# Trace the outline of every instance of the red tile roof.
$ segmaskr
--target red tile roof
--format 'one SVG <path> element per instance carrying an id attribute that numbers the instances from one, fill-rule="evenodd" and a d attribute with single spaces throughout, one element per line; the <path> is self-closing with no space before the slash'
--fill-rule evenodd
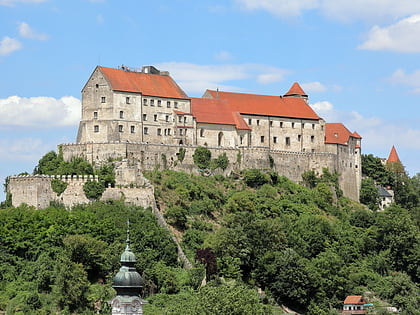
<path id="1" fill-rule="evenodd" d="M 238 113 L 231 110 L 231 109 L 225 100 L 204 98 L 191 98 L 192 112 L 198 123 L 208 123 L 217 124 L 234 125 L 238 129 L 250 129 L 243 119 Z"/>
<path id="2" fill-rule="evenodd" d="M 184 99 L 189 97 L 185 93 L 169 75 L 163 75 L 146 73 L 125 71 L 121 69 L 108 68 L 104 67 L 98 67 L 110 85 L 112 90 L 117 91 L 140 93 L 146 95 L 170 98 L 175 98 Z"/>
<path id="3" fill-rule="evenodd" d="M 262 95 L 227 92 L 216 91 L 212 90 L 207 90 L 205 94 L 215 99 L 224 100 L 228 104 L 232 111 L 244 114 L 272 116 L 295 118 L 310 119 L 318 120 L 320 118 L 306 102 L 303 98 Z"/>
<path id="4" fill-rule="evenodd" d="M 351 133 L 342 123 L 326 123 L 325 126 L 325 143 L 329 143 L 347 145 L 350 137 L 361 139 L 361 136 L 356 132 Z"/>
<path id="5" fill-rule="evenodd" d="M 365 302 L 363 298 L 363 296 L 359 295 L 355 295 L 357 296 L 347 296 L 345 300 L 344 299 L 344 304 L 365 304 Z"/>
<path id="6" fill-rule="evenodd" d="M 292 96 L 297 95 L 307 97 L 307 95 L 303 90 L 300 85 L 296 82 L 295 82 L 289 90 L 284 96 Z"/>
<path id="7" fill-rule="evenodd" d="M 393 146 L 389 155 L 388 160 L 387 158 L 387 163 L 392 163 L 396 162 L 401 163 L 398 155 L 396 151 L 395 146 Z"/>

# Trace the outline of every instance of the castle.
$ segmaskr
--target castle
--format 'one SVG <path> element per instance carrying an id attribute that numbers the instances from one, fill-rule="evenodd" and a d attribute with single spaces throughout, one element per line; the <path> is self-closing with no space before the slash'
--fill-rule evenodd
<path id="1" fill-rule="evenodd" d="M 225 153 L 229 161 L 225 174 L 247 168 L 271 169 L 297 182 L 302 181 L 301 174 L 311 169 L 321 174 L 323 167 L 340 174 L 339 183 L 344 195 L 355 200 L 359 199 L 361 175 L 361 136 L 355 132 L 350 132 L 342 123 L 327 123 L 308 105 L 308 96 L 298 84 L 294 83 L 288 92 L 281 96 L 274 96 L 207 90 L 201 98 L 188 97 L 166 71 L 160 71 L 152 66 L 143 67 L 140 71 L 122 67 L 117 69 L 97 66 L 82 89 L 82 115 L 78 131 L 76 143 L 60 145 L 64 159 L 68 160 L 75 156 L 82 156 L 94 165 L 99 165 L 105 161 L 121 159 L 125 162 L 117 170 L 120 174 L 117 185 L 137 185 L 139 171 L 167 168 L 197 173 L 192 156 L 196 147 L 207 146 L 214 158 Z M 16 190 L 16 183 L 23 178 L 11 177 L 10 186 L 14 200 L 22 201 L 22 186 Z M 30 179 L 25 178 L 29 185 Z"/>

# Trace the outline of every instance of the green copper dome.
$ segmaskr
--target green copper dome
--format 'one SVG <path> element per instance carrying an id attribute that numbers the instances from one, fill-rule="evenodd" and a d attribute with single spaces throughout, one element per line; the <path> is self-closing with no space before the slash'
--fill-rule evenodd
<path id="1" fill-rule="evenodd" d="M 120 270 L 116 275 L 113 280 L 113 288 L 117 291 L 117 295 L 139 296 L 142 287 L 144 287 L 144 282 L 142 278 L 135 268 L 136 257 L 130 248 L 129 229 L 127 235 L 126 247 L 120 258 L 121 266 Z"/>

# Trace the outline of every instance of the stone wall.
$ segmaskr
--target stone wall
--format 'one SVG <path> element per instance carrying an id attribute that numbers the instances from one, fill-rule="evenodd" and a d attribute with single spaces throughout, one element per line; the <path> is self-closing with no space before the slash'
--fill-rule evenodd
<path id="1" fill-rule="evenodd" d="M 345 196 L 357 200 L 359 196 L 358 171 L 354 169 L 355 165 L 355 157 L 344 152 L 340 155 L 328 152 L 321 153 L 317 152 L 294 152 L 278 150 L 270 150 L 264 147 L 258 148 L 241 147 L 235 148 L 208 147 L 212 154 L 213 159 L 224 153 L 228 156 L 229 166 L 225 171 L 226 175 L 233 171 L 238 171 L 249 168 L 268 170 L 272 169 L 296 182 L 302 181 L 301 175 L 306 171 L 313 170 L 321 174 L 323 168 L 327 168 L 332 172 L 337 171 L 342 173 L 339 184 Z M 99 164 L 110 159 L 127 159 L 129 163 L 143 171 L 166 168 L 193 173 L 199 173 L 194 163 L 192 156 L 197 146 L 186 146 L 142 143 L 115 142 L 113 143 L 91 143 L 65 144 L 61 145 L 64 158 L 68 160 L 75 155 L 84 157 L 93 164 Z M 181 147 L 186 150 L 184 159 L 180 162 L 179 157 Z M 344 164 L 340 166 L 339 157 L 346 157 Z M 345 150 L 348 146 L 343 146 Z"/>

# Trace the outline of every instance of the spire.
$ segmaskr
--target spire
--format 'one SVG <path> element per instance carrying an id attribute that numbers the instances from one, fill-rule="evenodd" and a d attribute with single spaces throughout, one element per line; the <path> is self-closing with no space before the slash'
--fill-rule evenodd
<path id="1" fill-rule="evenodd" d="M 299 97 L 307 99 L 308 97 L 308 96 L 303 90 L 300 85 L 299 85 L 296 81 L 285 95 L 284 93 L 284 97 Z"/>
<path id="2" fill-rule="evenodd" d="M 395 146 L 392 146 L 392 148 L 390 152 L 389 156 L 387 160 L 387 163 L 394 163 L 396 162 L 401 163 L 399 157 L 395 148 Z"/>

